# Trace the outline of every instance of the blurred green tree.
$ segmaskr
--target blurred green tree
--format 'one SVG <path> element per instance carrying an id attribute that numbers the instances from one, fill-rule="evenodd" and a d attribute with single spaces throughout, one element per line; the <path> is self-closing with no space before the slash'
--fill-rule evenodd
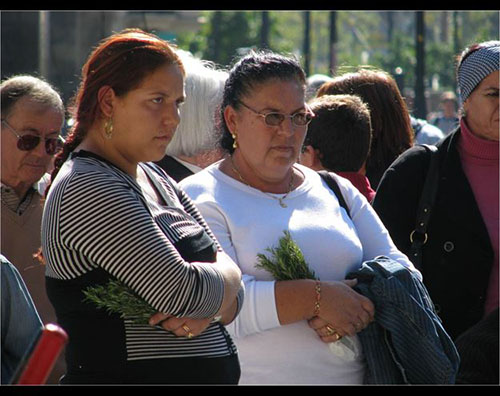
<path id="1" fill-rule="evenodd" d="M 414 87 L 416 58 L 415 39 L 415 11 L 354 11 L 342 10 L 337 12 L 337 27 L 336 60 L 338 73 L 356 68 L 360 65 L 368 65 L 380 68 L 394 74 L 396 67 L 401 69 L 405 87 Z M 441 90 L 454 89 L 455 79 L 454 71 L 457 48 L 461 49 L 474 42 L 494 39 L 499 40 L 499 12 L 490 10 L 483 11 L 425 11 L 426 88 L 431 88 L 433 80 L 438 81 Z M 181 48 L 187 49 L 204 59 L 208 59 L 225 66 L 229 65 L 234 57 L 249 48 L 259 48 L 261 44 L 262 11 L 204 11 L 202 14 L 206 22 L 201 27 L 199 32 L 179 34 L 178 43 Z M 267 48 L 286 54 L 296 54 L 303 63 L 304 22 L 303 11 L 267 11 Z M 330 75 L 329 30 L 329 10 L 311 12 L 310 49 L 310 74 L 321 73 Z"/>

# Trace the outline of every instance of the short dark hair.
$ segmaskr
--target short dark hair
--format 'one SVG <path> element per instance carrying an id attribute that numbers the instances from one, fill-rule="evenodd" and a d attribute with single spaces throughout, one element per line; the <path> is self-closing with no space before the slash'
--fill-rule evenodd
<path id="1" fill-rule="evenodd" d="M 262 84 L 274 79 L 278 79 L 283 81 L 294 80 L 299 81 L 305 90 L 306 82 L 306 76 L 297 59 L 293 57 L 289 57 L 269 51 L 254 51 L 252 50 L 237 61 L 231 69 L 228 78 L 225 83 L 221 107 L 217 121 L 221 136 L 220 141 L 220 146 L 231 154 L 234 150 L 233 145 L 234 141 L 224 119 L 224 112 L 226 107 L 230 105 L 236 109 L 239 108 L 241 99 L 252 91 L 257 85 Z"/>
<path id="2" fill-rule="evenodd" d="M 364 164 L 369 153 L 372 133 L 371 128 L 370 113 L 368 107 L 357 95 L 325 95 L 314 99 L 308 103 L 315 116 L 309 125 L 307 134 L 304 144 L 309 145 L 319 151 L 321 164 L 325 169 L 335 172 L 357 172 Z"/>
<path id="3" fill-rule="evenodd" d="M 368 67 L 359 69 L 355 72 L 350 72 L 334 77 L 333 81 L 323 84 L 319 90 L 316 96 L 346 94 L 359 96 L 369 107 L 372 127 L 372 142 L 369 156 L 366 162 L 366 174 L 373 188 L 376 188 L 384 172 L 399 155 L 413 145 L 414 135 L 410 120 L 410 116 L 407 107 L 394 78 L 388 73 L 379 69 Z"/>

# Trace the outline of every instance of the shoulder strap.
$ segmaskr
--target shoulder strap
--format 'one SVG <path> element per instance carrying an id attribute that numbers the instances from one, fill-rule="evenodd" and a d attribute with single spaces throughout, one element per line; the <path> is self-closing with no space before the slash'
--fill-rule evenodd
<path id="1" fill-rule="evenodd" d="M 177 207 L 174 202 L 172 198 L 166 193 L 156 178 L 153 173 L 154 172 L 159 176 L 158 169 L 163 170 L 158 166 L 151 163 L 143 163 L 142 169 L 147 173 L 151 181 L 157 190 L 168 206 L 173 207 Z M 171 186 L 172 186 L 168 177 L 163 177 L 166 182 Z"/>
<path id="2" fill-rule="evenodd" d="M 439 159 L 437 147 L 432 145 L 421 145 L 429 152 L 430 158 L 429 166 L 426 177 L 417 211 L 415 228 L 410 235 L 411 246 L 410 253 L 410 258 L 417 268 L 421 268 L 421 261 L 422 257 L 421 250 L 422 246 L 426 243 L 428 237 L 426 232 L 428 224 L 437 193 L 439 178 Z"/>
<path id="3" fill-rule="evenodd" d="M 337 182 L 333 176 L 327 171 L 318 171 L 319 176 L 320 175 L 330 188 L 335 194 L 337 196 L 340 206 L 344 208 L 349 217 L 351 217 L 350 214 L 349 208 L 342 194 Z"/>

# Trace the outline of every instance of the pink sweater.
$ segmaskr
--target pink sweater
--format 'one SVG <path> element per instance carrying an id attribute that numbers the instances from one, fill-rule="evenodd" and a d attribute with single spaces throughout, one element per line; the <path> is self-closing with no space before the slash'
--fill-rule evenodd
<path id="1" fill-rule="evenodd" d="M 494 253 L 494 260 L 489 285 L 485 307 L 485 313 L 487 314 L 499 306 L 499 142 L 495 141 L 485 140 L 474 135 L 468 128 L 464 119 L 462 117 L 461 122 L 461 134 L 458 144 L 458 150 L 464 171 L 474 194 L 477 203 L 488 232 Z"/>

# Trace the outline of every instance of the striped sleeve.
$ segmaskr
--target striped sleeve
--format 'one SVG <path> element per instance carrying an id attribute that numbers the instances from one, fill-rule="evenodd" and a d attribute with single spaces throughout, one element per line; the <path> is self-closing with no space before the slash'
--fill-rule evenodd
<path id="1" fill-rule="evenodd" d="M 177 316 L 187 316 L 195 318 L 211 317 L 217 313 L 222 303 L 224 288 L 224 279 L 213 264 L 189 264 L 183 260 L 173 245 L 159 227 L 143 204 L 137 192 L 126 182 L 102 172 L 86 172 L 82 173 L 72 173 L 53 188 L 46 202 L 44 224 L 47 236 L 43 237 L 43 248 L 54 276 L 61 278 L 73 278 L 97 267 L 102 268 L 134 290 L 156 310 Z"/>
<path id="2" fill-rule="evenodd" d="M 176 182 L 171 180 L 169 181 L 164 180 L 165 176 L 162 175 L 162 183 L 167 190 L 173 194 L 175 194 L 186 211 L 188 213 L 201 225 L 209 236 L 214 240 L 219 252 L 224 251 L 212 231 L 209 227 L 198 208 L 196 206 L 194 202 L 184 190 L 178 186 Z M 237 300 L 236 316 L 241 312 L 245 294 L 245 286 L 242 279 L 241 285 L 236 298 Z"/>

